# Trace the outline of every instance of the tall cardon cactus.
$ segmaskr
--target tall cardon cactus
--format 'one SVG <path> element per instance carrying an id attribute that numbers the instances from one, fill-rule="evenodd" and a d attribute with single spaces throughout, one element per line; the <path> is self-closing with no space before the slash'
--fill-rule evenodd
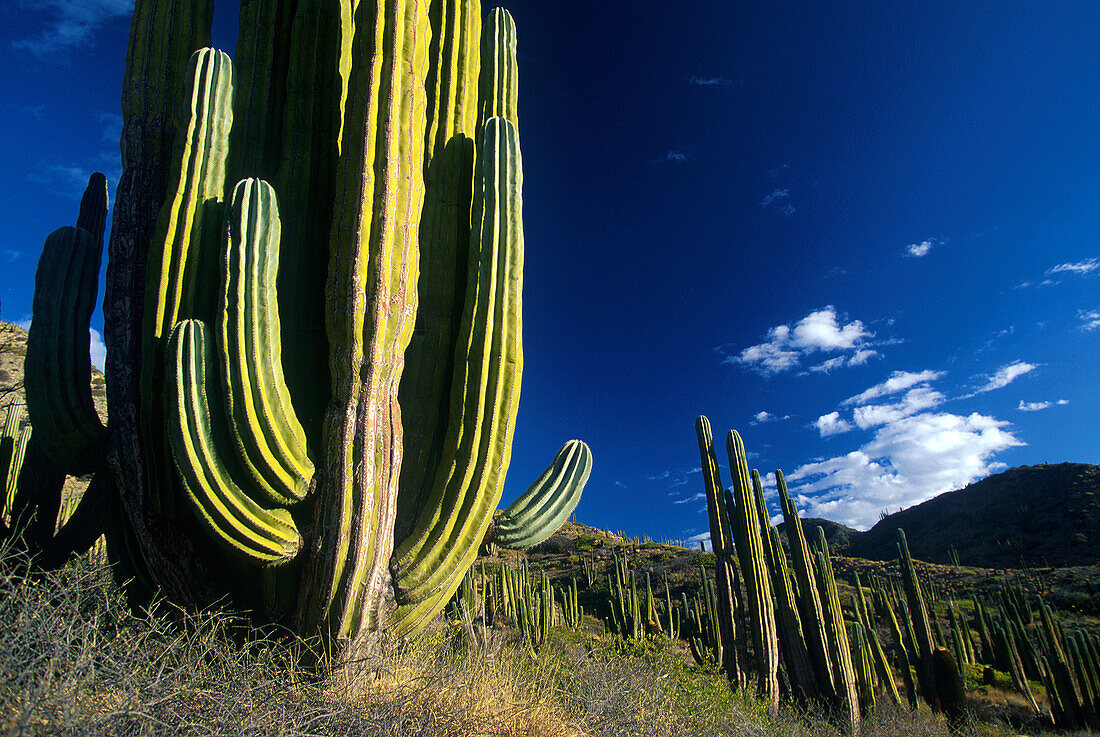
<path id="1" fill-rule="evenodd" d="M 106 430 L 91 421 L 79 395 L 80 366 L 53 365 L 41 380 L 69 392 L 52 397 L 42 442 L 73 451 L 55 462 L 67 472 L 93 470 L 117 511 L 107 526 L 111 553 L 136 576 L 182 605 L 203 605 L 227 595 L 264 618 L 354 649 L 370 646 L 382 632 L 405 636 L 423 627 L 455 592 L 489 530 L 509 463 L 522 371 L 522 167 L 517 129 L 516 34 L 511 16 L 497 7 L 483 24 L 478 0 L 339 2 L 242 0 L 236 60 L 209 47 L 210 1 L 137 0 L 131 27 L 123 103 L 123 170 L 114 208 L 104 309 L 109 421 Z M 494 529 L 500 543 L 533 544 L 558 528 L 575 506 L 591 468 L 591 452 L 572 440 Z M 95 284 L 99 249 L 80 227 L 65 232 L 73 283 Z M 66 335 L 87 335 L 86 289 L 66 295 L 73 318 L 42 339 L 71 354 Z"/>

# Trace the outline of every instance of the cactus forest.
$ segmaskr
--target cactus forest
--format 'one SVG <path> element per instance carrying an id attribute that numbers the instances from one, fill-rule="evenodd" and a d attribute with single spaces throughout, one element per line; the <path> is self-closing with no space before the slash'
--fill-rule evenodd
<path id="1" fill-rule="evenodd" d="M 1024 157 L 1020 140 L 1072 142 L 1089 84 L 1048 100 L 1030 81 L 1089 78 L 1093 24 L 1006 10 L 1005 28 L 967 15 L 925 18 L 935 33 L 884 5 L 860 2 L 824 13 L 724 4 L 657 14 L 619 2 L 572 9 L 522 0 L 510 11 L 479 0 L 242 0 L 227 11 L 210 0 L 135 0 L 129 3 L 19 3 L 9 14 L 58 13 L 68 44 L 128 21 L 118 131 L 122 167 L 81 167 L 78 185 L 52 193 L 66 209 L 26 247 L 27 317 L 0 327 L 0 732 L 16 734 L 258 734 L 929 735 L 978 737 L 1100 732 L 1100 465 L 1033 461 L 1048 453 L 1096 455 L 1090 352 L 1100 331 L 1092 280 L 1100 273 L 1092 236 L 1069 211 L 1095 194 L 1087 145 L 1057 193 L 1031 181 L 1007 192 L 998 171 L 1038 172 L 1059 152 Z M 73 89 L 85 84 L 60 47 L 26 37 L 4 46 L 70 74 Z M 374 699 L 377 733 L 323 710 Z M 266 657 L 270 693 L 218 661 Z M 996 107 L 981 95 L 1020 82 L 1032 112 Z M 996 112 L 997 160 L 979 168 L 981 122 Z M 1012 76 L 987 59 L 1015 56 L 1016 42 L 1038 66 Z M 214 715 L 225 693 L 246 716 Z M 4 117 L 45 114 L 12 100 Z M 1068 242 L 1050 261 L 1034 243 Z M 0 267 L 24 257 L 1 242 Z M 1044 46 L 1048 22 L 1069 40 Z M 984 199 L 1010 203 L 995 218 Z M 898 140 L 900 163 L 879 146 Z M 1032 239 L 1013 250 L 1009 230 Z"/>

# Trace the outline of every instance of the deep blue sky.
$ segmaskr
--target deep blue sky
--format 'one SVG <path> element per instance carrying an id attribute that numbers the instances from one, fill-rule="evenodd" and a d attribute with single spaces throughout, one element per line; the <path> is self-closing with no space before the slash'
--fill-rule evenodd
<path id="1" fill-rule="evenodd" d="M 1096 368 L 1100 355 L 1100 107 L 1098 103 L 1100 6 L 1094 2 L 696 3 L 674 13 L 654 2 L 576 4 L 519 0 L 508 4 L 518 26 L 526 236 L 524 384 L 506 501 L 520 494 L 568 437 L 583 437 L 594 451 L 595 467 L 578 514 L 583 522 L 640 535 L 690 537 L 707 529 L 693 421 L 707 413 L 718 436 L 736 426 L 762 472 L 783 467 L 806 512 L 866 527 L 885 509 L 895 510 L 1012 465 L 1064 461 L 1100 462 Z M 16 0 L 1 7 L 0 220 L 0 319 L 25 321 L 30 315 L 34 265 L 46 233 L 71 221 L 88 172 L 98 168 L 117 181 L 120 85 L 130 4 L 124 0 Z M 232 52 L 233 7 L 221 5 L 215 40 Z"/>

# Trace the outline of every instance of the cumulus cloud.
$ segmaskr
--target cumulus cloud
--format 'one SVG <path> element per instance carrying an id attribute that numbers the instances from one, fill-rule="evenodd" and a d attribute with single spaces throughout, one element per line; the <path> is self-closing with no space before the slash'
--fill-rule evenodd
<path id="1" fill-rule="evenodd" d="M 913 243 L 906 246 L 904 255 L 913 258 L 918 258 L 926 256 L 932 248 L 941 244 L 941 241 L 934 239 L 927 239 L 918 243 Z"/>
<path id="2" fill-rule="evenodd" d="M 38 17 L 37 21 L 24 21 L 24 27 L 41 29 L 32 37 L 16 41 L 13 45 L 16 49 L 25 50 L 41 57 L 65 51 L 88 44 L 97 30 L 105 23 L 128 16 L 133 10 L 133 0 L 20 0 L 19 5 L 21 9 L 33 11 Z"/>
<path id="3" fill-rule="evenodd" d="M 724 362 L 742 364 L 764 375 L 779 373 L 798 366 L 802 357 L 819 351 L 824 352 L 853 351 L 849 359 L 865 350 L 865 341 L 874 334 L 869 332 L 861 321 L 855 320 L 841 325 L 834 307 L 828 306 L 823 309 L 812 312 L 794 325 L 779 325 L 768 330 L 766 342 L 746 348 L 736 355 L 727 355 Z M 858 360 L 864 363 L 870 356 L 864 353 Z"/>
<path id="4" fill-rule="evenodd" d="M 903 391 L 915 386 L 933 381 L 943 376 L 945 372 L 929 370 L 918 372 L 894 371 L 886 381 L 873 386 L 861 393 L 845 400 L 841 405 L 848 406 L 862 404 L 874 399 Z"/>
<path id="5" fill-rule="evenodd" d="M 711 544 L 711 540 L 710 531 L 694 535 L 688 538 L 688 542 L 695 543 L 703 543 L 703 549 L 709 551 L 713 551 L 713 547 Z"/>
<path id="6" fill-rule="evenodd" d="M 766 411 L 759 411 L 753 418 L 750 424 L 754 425 L 790 419 L 791 415 L 785 415 L 781 417 Z"/>
<path id="7" fill-rule="evenodd" d="M 93 328 L 89 328 L 90 338 L 90 357 L 92 365 L 101 371 L 104 371 L 106 350 L 101 334 Z"/>
<path id="8" fill-rule="evenodd" d="M 862 429 L 887 424 L 937 406 L 946 400 L 943 394 L 926 385 L 922 385 L 909 390 L 902 399 L 896 402 L 884 404 L 856 406 L 853 412 L 853 418 L 857 426 Z"/>
<path id="9" fill-rule="evenodd" d="M 813 424 L 818 430 L 821 437 L 827 437 L 847 432 L 853 429 L 853 425 L 845 420 L 840 418 L 838 411 L 833 412 L 819 417 Z"/>
<path id="10" fill-rule="evenodd" d="M 1055 402 L 1049 401 L 1026 402 L 1021 400 L 1017 406 L 1017 410 L 1031 412 L 1043 410 L 1055 405 L 1061 406 L 1068 405 L 1069 401 L 1065 399 L 1060 399 Z"/>
<path id="11" fill-rule="evenodd" d="M 966 416 L 943 413 L 924 413 L 900 419 L 879 428 L 870 442 L 847 454 L 803 465 L 786 476 L 797 504 L 811 516 L 826 517 L 864 530 L 875 523 L 880 509 L 911 506 L 985 476 L 1004 467 L 993 460 L 996 453 L 1024 444 L 1007 430 L 1007 423 L 976 413 Z"/>

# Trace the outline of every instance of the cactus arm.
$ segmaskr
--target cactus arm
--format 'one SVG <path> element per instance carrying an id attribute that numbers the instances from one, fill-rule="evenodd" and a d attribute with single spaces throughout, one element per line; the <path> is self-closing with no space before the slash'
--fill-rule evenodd
<path id="1" fill-rule="evenodd" d="M 729 430 L 726 443 L 733 483 L 733 491 L 736 507 L 730 510 L 730 519 L 748 599 L 749 619 L 757 665 L 758 693 L 767 700 L 772 714 L 778 709 L 779 689 L 777 672 L 779 660 L 775 615 L 770 582 L 766 564 L 755 500 L 752 490 L 744 445 L 740 435 L 734 430 Z"/>
<path id="2" fill-rule="evenodd" d="M 249 179 L 239 183 L 233 193 L 229 209 L 224 252 L 225 293 L 221 324 L 222 376 L 229 405 L 229 418 L 241 464 L 251 478 L 252 486 L 277 505 L 288 505 L 305 497 L 315 468 L 305 452 L 305 434 L 295 415 L 282 370 L 281 333 L 275 286 L 279 260 L 280 222 L 274 190 L 263 180 Z"/>
<path id="3" fill-rule="evenodd" d="M 857 680 L 849 641 L 823 529 L 817 527 L 817 548 L 814 552 L 817 564 L 818 580 L 825 617 L 825 628 L 828 635 L 832 668 L 835 680 L 836 703 L 843 717 L 847 719 L 851 734 L 858 734 L 861 714 Z"/>
<path id="4" fill-rule="evenodd" d="M 108 210 L 108 189 L 105 175 L 97 171 L 89 176 L 89 181 L 81 200 L 76 226 L 87 230 L 91 236 L 95 245 L 97 254 L 101 254 Z M 99 265 L 97 260 L 95 271 L 98 279 Z"/>
<path id="5" fill-rule="evenodd" d="M 141 365 L 142 427 L 147 439 L 148 482 L 156 508 L 166 515 L 172 507 L 168 451 L 161 439 L 167 419 L 163 415 L 161 388 L 165 386 L 165 363 L 167 337 L 177 322 L 185 318 L 210 319 L 215 295 L 199 294 L 196 285 L 211 282 L 208 276 L 218 262 L 213 244 L 204 245 L 221 223 L 220 205 L 224 198 L 225 168 L 229 132 L 232 125 L 233 73 L 228 55 L 207 47 L 193 53 L 189 62 L 187 105 L 181 117 L 166 201 L 160 212 L 146 275 L 146 298 L 143 333 L 143 359 Z"/>
<path id="6" fill-rule="evenodd" d="M 83 474 L 95 469 L 102 461 L 102 446 L 106 439 L 105 430 L 96 413 L 90 387 L 91 376 L 89 322 L 95 306 L 102 241 L 97 245 L 90 233 L 82 228 L 64 227 L 53 232 L 46 240 L 36 274 L 33 307 L 35 317 L 29 331 L 24 367 L 27 407 L 31 424 L 37 428 L 37 440 L 56 467 L 70 474 Z"/>
<path id="7" fill-rule="evenodd" d="M 789 496 L 782 470 L 776 470 L 776 480 L 787 533 L 793 566 L 800 596 L 798 600 L 805 639 L 817 679 L 818 691 L 828 699 L 835 695 L 833 671 L 830 658 L 823 608 L 813 567 L 811 554 L 803 533 L 800 518 Z"/>
<path id="8" fill-rule="evenodd" d="M 581 440 L 570 440 L 560 449 L 552 463 L 527 490 L 507 508 L 492 534 L 492 540 L 501 546 L 524 549 L 542 542 L 559 529 L 579 502 L 583 488 L 591 473 L 592 457 L 588 446 Z"/>
<path id="9" fill-rule="evenodd" d="M 206 396 L 208 368 L 211 362 L 211 341 L 205 326 L 198 320 L 184 320 L 174 329 L 169 340 L 169 396 L 170 418 L 169 437 L 173 457 L 192 507 L 208 530 L 225 549 L 261 563 L 277 564 L 293 559 L 301 546 L 302 540 L 288 512 L 282 509 L 268 510 L 257 504 L 234 483 L 214 438 L 215 428 Z"/>
<path id="10" fill-rule="evenodd" d="M 393 555 L 400 605 L 393 624 L 401 635 L 423 625 L 430 611 L 451 596 L 463 570 L 472 563 L 502 492 L 502 482 L 508 466 L 519 396 L 519 382 L 522 369 L 521 306 L 523 252 L 522 223 L 522 169 L 518 138 L 511 122 L 494 117 L 485 125 L 482 186 L 479 198 L 477 249 L 471 248 L 471 276 L 477 283 L 468 290 L 463 316 L 463 338 L 458 344 L 463 353 L 456 361 L 452 416 L 463 419 L 450 428 L 444 457 L 455 461 L 442 464 L 414 530 Z"/>
<path id="11" fill-rule="evenodd" d="M 491 10 L 482 35 L 481 122 L 495 116 L 511 120 L 518 128 L 518 66 L 516 62 L 516 30 L 514 21 L 508 11 L 499 7 Z"/>
<path id="12" fill-rule="evenodd" d="M 6 522 L 12 522 L 16 494 L 18 489 L 18 483 L 32 429 L 28 423 L 22 429 L 17 438 L 13 438 L 12 452 L 5 470 L 7 472 L 3 489 L 4 495 L 4 502 L 2 518 Z"/>
<path id="13" fill-rule="evenodd" d="M 455 366 L 462 354 L 456 344 L 462 334 L 461 317 L 468 287 L 475 174 L 475 140 L 478 129 L 478 75 L 480 68 L 479 40 L 481 25 L 479 2 L 468 0 L 448 0 L 431 4 L 430 17 L 432 28 L 432 66 L 428 76 L 428 125 L 425 173 L 425 203 L 420 235 L 420 271 L 416 325 L 405 357 L 406 363 L 399 394 L 405 430 L 396 538 L 402 540 L 413 529 L 443 458 L 449 425 L 462 419 L 452 416 Z"/>

